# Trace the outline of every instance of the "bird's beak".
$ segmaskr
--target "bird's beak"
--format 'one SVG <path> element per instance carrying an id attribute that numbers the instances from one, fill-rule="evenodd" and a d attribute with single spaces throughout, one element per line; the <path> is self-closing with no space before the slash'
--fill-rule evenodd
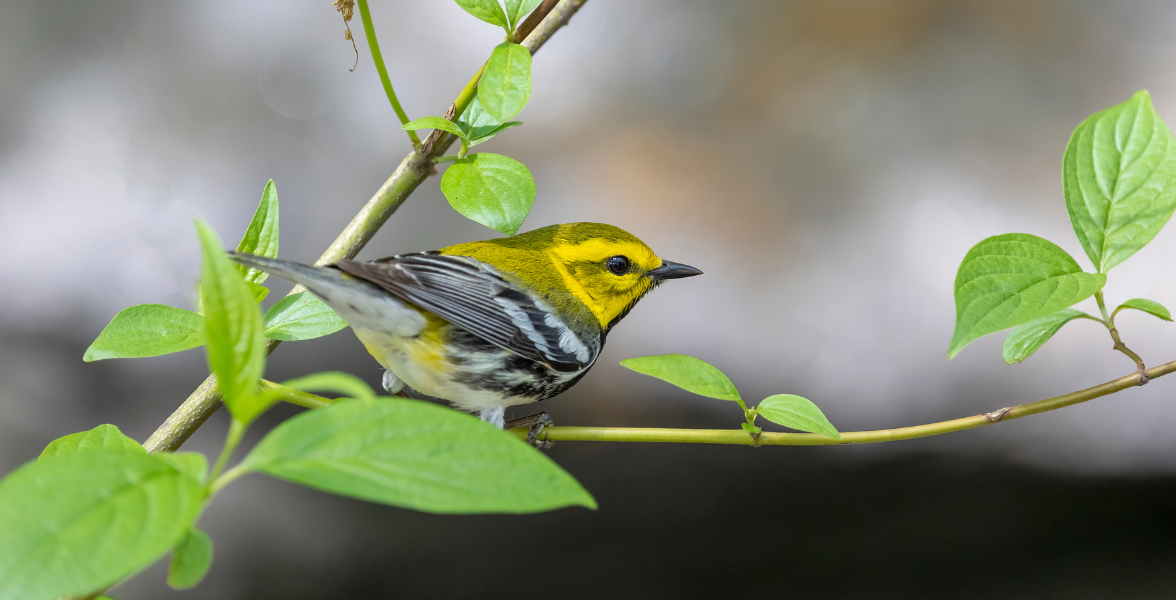
<path id="1" fill-rule="evenodd" d="M 663 260 L 661 266 L 647 272 L 647 275 L 655 281 L 664 281 L 664 280 L 690 277 L 703 274 L 702 270 L 683 264 Z"/>

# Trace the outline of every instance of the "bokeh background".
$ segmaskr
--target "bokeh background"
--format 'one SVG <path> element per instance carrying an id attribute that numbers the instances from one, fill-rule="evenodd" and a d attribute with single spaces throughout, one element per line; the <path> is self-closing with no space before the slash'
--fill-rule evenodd
<path id="1" fill-rule="evenodd" d="M 968 415 L 1081 389 L 1131 372 L 1097 324 L 1075 321 L 1026 363 L 1008 367 L 1000 358 L 1001 334 L 982 339 L 948 363 L 954 271 L 969 246 L 990 235 L 1014 231 L 1046 236 L 1088 266 L 1061 199 L 1061 158 L 1071 130 L 1086 116 L 1149 88 L 1161 115 L 1176 123 L 1176 5 L 1170 2 L 952 1 L 593 0 L 535 56 L 534 92 L 517 128 L 483 147 L 525 161 L 537 179 L 538 199 L 524 229 L 577 220 L 612 222 L 640 236 L 665 257 L 703 268 L 706 276 L 669 284 L 646 299 L 611 336 L 599 364 L 577 388 L 544 406 L 559 424 L 737 428 L 739 410 L 622 369 L 622 357 L 687 352 L 722 367 L 751 400 L 786 391 L 811 397 L 841 430 L 895 427 Z M 202 519 L 216 546 L 215 566 L 201 587 L 183 594 L 165 588 L 161 564 L 114 591 L 117 598 L 242 598 L 743 597 L 1170 598 L 1175 587 L 1176 381 L 1162 381 L 1054 413 L 939 438 L 858 447 L 763 448 L 561 443 L 550 454 L 598 496 L 600 511 L 564 510 L 537 516 L 438 517 L 338 498 L 255 475 L 229 487 Z M 267 179 L 274 178 L 281 198 L 282 256 L 313 261 L 409 149 L 377 79 L 356 18 L 359 64 L 329 1 L 1 1 L 0 6 L 0 442 L 0 473 L 17 467 L 58 436 L 109 422 L 142 441 L 207 373 L 201 350 L 152 359 L 81 362 L 82 352 L 116 311 L 128 305 L 155 302 L 192 308 L 198 261 L 192 218 L 205 217 L 229 241 L 241 236 Z M 375 22 L 399 97 L 412 117 L 441 114 L 502 34 L 464 13 L 451 0 L 371 1 Z M 494 236 L 451 210 L 431 177 L 360 254 L 365 259 Z M 332 368 L 378 382 L 380 371 L 349 332 L 281 346 L 268 365 L 273 380 Z M 1112 273 L 1106 292 L 1111 303 L 1140 295 L 1176 305 L 1175 227 Z M 1176 329 L 1140 312 L 1119 317 L 1123 338 L 1151 364 L 1176 359 Z M 222 442 L 227 419 L 218 413 L 185 447 L 213 454 Z M 296 410 L 282 406 L 251 431 L 253 439 Z"/>

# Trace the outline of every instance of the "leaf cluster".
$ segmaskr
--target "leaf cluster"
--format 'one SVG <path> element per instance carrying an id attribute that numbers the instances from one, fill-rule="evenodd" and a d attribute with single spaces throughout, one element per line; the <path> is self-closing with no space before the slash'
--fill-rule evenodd
<path id="1" fill-rule="evenodd" d="M 1027 359 L 1066 324 L 1080 318 L 1103 323 L 1115 339 L 1116 347 L 1135 359 L 1142 369 L 1142 362 L 1121 343 L 1114 321 L 1115 314 L 1126 309 L 1139 310 L 1170 321 L 1168 310 L 1156 301 L 1140 298 L 1126 301 L 1108 315 L 1102 293 L 1109 271 L 1142 249 L 1164 227 L 1176 208 L 1176 138 L 1155 111 L 1148 91 L 1140 91 L 1127 101 L 1094 114 L 1076 127 L 1063 157 L 1063 187 L 1066 207 L 1076 236 L 1094 266 L 1094 272 L 1085 272 L 1075 259 L 1057 245 L 1038 236 L 1017 233 L 997 235 L 977 243 L 964 257 L 955 279 L 956 325 L 948 350 L 949 359 L 981 336 L 1013 328 L 1004 345 L 1004 360 L 1010 364 Z M 1102 318 L 1069 307 L 1092 297 L 1096 299 Z"/>
<path id="2" fill-rule="evenodd" d="M 502 155 L 490 153 L 469 154 L 470 148 L 488 141 L 505 130 L 522 125 L 520 121 L 510 121 L 526 107 L 532 89 L 531 56 L 526 47 L 510 41 L 523 18 L 540 4 L 542 0 L 506 0 L 505 7 L 494 0 L 457 0 L 458 5 L 476 18 L 505 29 L 507 40 L 494 48 L 481 73 L 477 86 L 477 95 L 455 120 L 432 116 L 416 119 L 401 126 L 406 130 L 434 129 L 453 135 L 461 142 L 458 155 L 438 158 L 436 162 L 452 162 L 441 179 L 441 189 L 452 207 L 466 217 L 506 235 L 515 235 L 531 209 L 537 193 L 534 178 L 523 163 Z"/>
<path id="3" fill-rule="evenodd" d="M 814 403 L 803 397 L 791 394 L 778 394 L 767 397 L 754 407 L 748 407 L 733 383 L 724 373 L 712 365 L 695 357 L 679 354 L 669 354 L 625 359 L 620 364 L 640 373 L 661 379 L 696 394 L 716 399 L 736 402 L 744 412 L 745 421 L 741 427 L 756 439 L 763 429 L 756 425 L 757 417 L 762 416 L 769 421 L 789 428 L 821 435 L 833 439 L 841 439 L 841 435 Z"/>

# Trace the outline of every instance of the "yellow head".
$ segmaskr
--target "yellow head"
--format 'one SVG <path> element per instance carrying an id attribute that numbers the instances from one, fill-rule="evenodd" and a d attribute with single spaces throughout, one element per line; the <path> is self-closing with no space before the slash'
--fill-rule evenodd
<path id="1" fill-rule="evenodd" d="M 698 269 L 662 260 L 638 238 L 615 226 L 593 223 L 571 223 L 545 227 L 511 237 L 464 244 L 442 249 L 441 254 L 473 257 L 495 267 L 507 279 L 542 294 L 563 315 L 575 321 L 586 308 L 596 326 L 607 330 L 627 314 L 640 298 L 664 280 L 702 274 Z"/>

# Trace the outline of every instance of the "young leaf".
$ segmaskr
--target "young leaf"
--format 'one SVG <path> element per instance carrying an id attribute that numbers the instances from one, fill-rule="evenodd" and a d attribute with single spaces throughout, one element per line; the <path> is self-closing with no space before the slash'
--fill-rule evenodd
<path id="1" fill-rule="evenodd" d="M 456 0 L 457 4 L 468 13 L 477 18 L 491 24 L 500 26 L 509 31 L 509 27 L 506 16 L 497 0 Z"/>
<path id="2" fill-rule="evenodd" d="M 202 531 L 192 528 L 180 543 L 175 546 L 169 566 L 167 578 L 167 584 L 174 589 L 183 590 L 196 586 L 204 577 L 210 568 L 213 556 L 213 550 L 211 541 L 208 535 Z"/>
<path id="3" fill-rule="evenodd" d="M 722 400 L 735 401 L 741 399 L 738 391 L 728 377 L 715 367 L 697 358 L 680 354 L 669 354 L 626 359 L 621 361 L 621 365 L 638 372 L 664 380 L 693 393 Z"/>
<path id="4" fill-rule="evenodd" d="M 176 453 L 168 452 L 161 452 L 153 455 L 169 463 L 178 470 L 187 476 L 192 478 L 198 482 L 203 484 L 206 479 L 208 471 L 208 465 L 206 457 L 202 454 L 198 452 L 180 452 Z"/>
<path id="5" fill-rule="evenodd" d="M 204 344 L 205 337 L 203 316 L 191 311 L 158 304 L 146 304 L 125 308 L 117 314 L 85 352 L 83 360 L 87 362 L 113 358 L 131 358 L 157 356 L 194 348 Z"/>
<path id="6" fill-rule="evenodd" d="M 270 290 L 262 285 L 246 280 L 245 282 L 255 303 L 259 303 L 267 297 Z"/>
<path id="7" fill-rule="evenodd" d="M 522 125 L 524 124 L 519 121 L 511 121 L 498 126 L 494 128 L 486 134 L 470 142 L 470 146 L 475 146 L 488 141 L 500 133 L 508 129 Z"/>
<path id="8" fill-rule="evenodd" d="M 577 481 L 552 461 L 512 435 L 465 414 L 423 401 L 389 400 L 351 400 L 294 416 L 271 431 L 240 464 L 244 468 L 336 494 L 433 513 L 456 514 L 483 513 L 531 513 L 575 505 L 596 508 L 596 503 Z"/>
<path id="9" fill-rule="evenodd" d="M 484 136 L 503 123 L 496 119 L 484 109 L 479 98 L 475 95 L 465 110 L 456 120 L 457 124 L 471 141 Z"/>
<path id="10" fill-rule="evenodd" d="M 756 409 L 757 413 L 768 420 L 783 426 L 806 432 L 816 433 L 835 440 L 841 440 L 841 435 L 814 403 L 800 396 L 789 394 L 777 394 L 763 400 Z"/>
<path id="11" fill-rule="evenodd" d="M 333 333 L 345 328 L 347 324 L 327 305 L 309 292 L 301 292 L 286 297 L 272 306 L 263 317 L 263 335 L 268 338 L 286 341 L 293 341 L 313 339 Z"/>
<path id="12" fill-rule="evenodd" d="M 277 258 L 279 247 L 279 206 L 275 183 L 271 178 L 265 186 L 261 200 L 248 228 L 236 251 L 271 258 Z M 268 276 L 266 272 L 241 265 L 233 265 L 247 282 L 260 286 Z M 254 288 L 256 301 L 260 302 L 268 292 L 267 288 L 263 293 Z"/>
<path id="13" fill-rule="evenodd" d="M 1176 139 L 1154 109 L 1148 91 L 1136 92 L 1130 100 L 1094 114 L 1076 128 L 1065 151 L 1063 173 L 1066 204 L 1076 234 L 1099 273 L 1105 273 L 1144 247 L 1161 229 L 1176 209 Z"/>
<path id="14" fill-rule="evenodd" d="M 461 116 L 456 122 L 469 140 L 471 147 L 487 141 L 503 131 L 524 124 L 521 122 L 515 121 L 503 123 L 496 119 L 483 109 L 480 99 L 475 96 Z"/>
<path id="15" fill-rule="evenodd" d="M 360 378 L 344 372 L 332 371 L 317 373 L 289 380 L 282 384 L 302 391 L 315 392 L 332 392 L 348 398 L 365 399 L 376 399 L 376 394 L 370 386 Z"/>
<path id="16" fill-rule="evenodd" d="M 1058 246 L 1042 238 L 1026 234 L 1005 234 L 988 238 L 975 245 L 963 259 L 955 279 L 956 326 L 949 349 L 948 358 L 952 358 L 967 345 L 980 337 L 1057 312 L 1091 296 L 1105 285 L 1106 274 L 1085 274 L 1074 259 Z"/>
<path id="17" fill-rule="evenodd" d="M 94 449 L 111 449 L 145 453 L 144 449 L 139 443 L 123 434 L 115 425 L 104 424 L 98 426 L 91 430 L 72 434 L 54 440 L 44 449 L 38 460 L 44 459 L 48 457 Z"/>
<path id="18" fill-rule="evenodd" d="M 510 26 L 511 30 L 517 29 L 523 18 L 541 4 L 542 0 L 506 0 L 506 13 L 510 20 Z"/>
<path id="19" fill-rule="evenodd" d="M 450 133 L 460 138 L 467 138 L 466 133 L 455 123 L 441 117 L 429 116 L 412 121 L 402 126 L 403 130 L 438 129 Z"/>
<path id="20" fill-rule="evenodd" d="M 205 325 L 207 333 L 207 354 L 210 370 L 217 375 L 219 389 L 230 412 L 236 417 L 238 404 L 247 402 L 257 391 L 265 360 L 265 340 L 261 334 L 262 326 L 261 315 L 247 287 L 227 257 L 216 234 L 202 222 L 196 221 L 202 252 L 202 268 L 201 285 L 204 295 Z"/>
<path id="21" fill-rule="evenodd" d="M 139 451 L 95 449 L 87 451 L 63 454 L 25 464 L 0 481 L 0 585 L 0 598 L 53 599 L 72 596 L 84 596 L 114 583 L 154 562 L 181 539 L 201 510 L 204 498 L 204 487 L 163 460 Z"/>
<path id="22" fill-rule="evenodd" d="M 523 110 L 531 92 L 531 66 L 532 58 L 528 50 L 521 45 L 504 42 L 496 47 L 487 63 L 478 85 L 477 95 L 484 109 L 499 122 L 506 122 Z"/>
<path id="23" fill-rule="evenodd" d="M 535 183 L 528 169 L 519 161 L 500 155 L 487 153 L 478 153 L 456 161 L 444 172 L 440 187 L 453 208 L 468 218 L 507 235 L 512 235 L 518 230 L 532 207 L 536 193 Z"/>
<path id="24" fill-rule="evenodd" d="M 1171 321 L 1173 320 L 1168 309 L 1158 302 L 1142 298 L 1134 298 L 1123 303 L 1116 309 L 1116 313 L 1121 310 L 1130 308 L 1142 311 L 1153 315 L 1165 321 Z"/>
<path id="25" fill-rule="evenodd" d="M 1004 361 L 1009 364 L 1022 362 L 1034 353 L 1069 321 L 1086 316 L 1084 312 L 1073 309 L 1065 309 L 1055 313 L 1030 321 L 1014 328 L 1004 342 L 1003 353 Z"/>

